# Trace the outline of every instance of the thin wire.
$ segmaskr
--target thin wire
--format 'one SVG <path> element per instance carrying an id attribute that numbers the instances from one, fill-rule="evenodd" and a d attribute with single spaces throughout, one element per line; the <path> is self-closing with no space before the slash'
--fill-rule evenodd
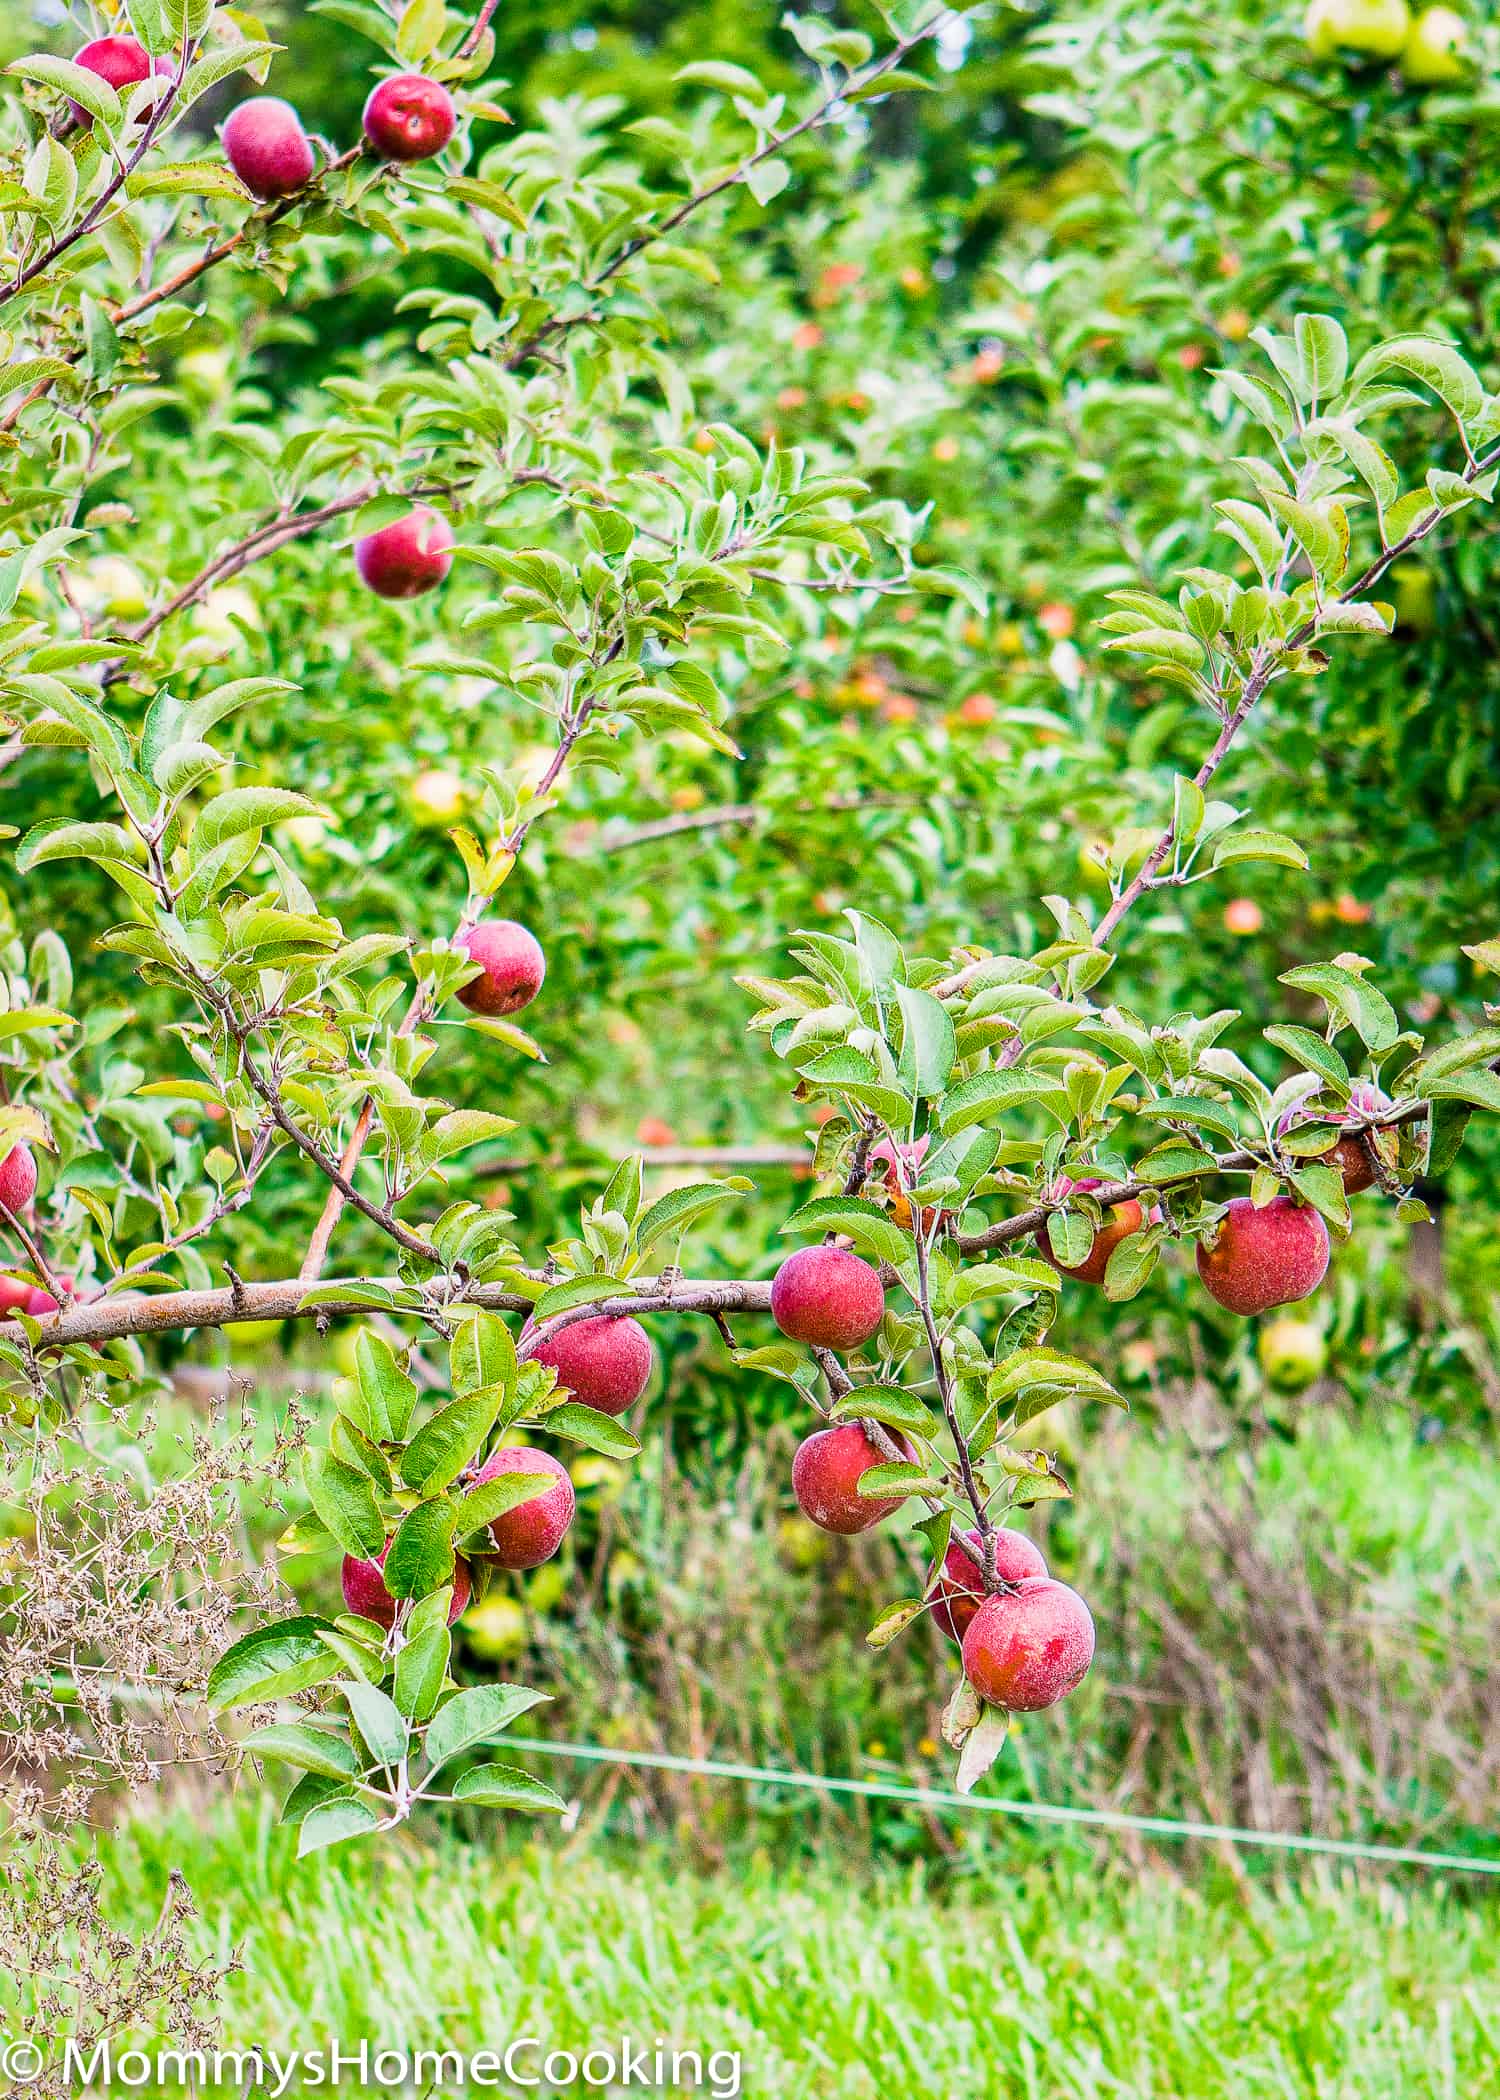
<path id="1" fill-rule="evenodd" d="M 903 1802 L 931 1809 L 983 1811 L 1040 1821 L 1124 1830 L 1165 1837 L 1215 1842 L 1447 1871 L 1500 1875 L 1500 1858 L 1471 1857 L 1353 1841 L 1008 1799 L 739 1764 L 506 1735 L 505 1744 L 516 1749 L 580 1761 L 669 1771 L 698 1777 L 730 1780 Z"/>

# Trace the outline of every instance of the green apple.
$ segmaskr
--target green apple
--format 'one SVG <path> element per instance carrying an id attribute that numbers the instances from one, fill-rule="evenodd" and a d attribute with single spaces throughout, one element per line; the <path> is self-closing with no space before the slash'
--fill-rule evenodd
<path id="1" fill-rule="evenodd" d="M 821 1531 L 801 1514 L 784 1517 L 778 1526 L 777 1542 L 780 1553 L 793 1568 L 806 1571 L 827 1557 L 830 1535 Z"/>
<path id="2" fill-rule="evenodd" d="M 1401 69 L 1408 83 L 1421 86 L 1446 84 L 1463 78 L 1467 56 L 1468 32 L 1463 18 L 1452 8 L 1440 5 L 1428 8 L 1416 18 L 1401 54 Z"/>
<path id="3" fill-rule="evenodd" d="M 146 587 L 139 573 L 130 562 L 118 555 L 103 555 L 86 564 L 79 579 L 79 595 L 88 610 L 122 619 L 139 618 L 148 610 Z"/>
<path id="4" fill-rule="evenodd" d="M 470 1607 L 463 1620 L 463 1636 L 470 1650 L 479 1658 L 496 1663 L 512 1661 L 524 1651 L 528 1638 L 528 1616 L 524 1608 L 513 1598 L 500 1591 L 491 1591 L 480 1604 Z"/>
<path id="5" fill-rule="evenodd" d="M 563 1567 L 556 1559 L 534 1570 L 525 1586 L 526 1604 L 534 1613 L 545 1614 L 553 1610 L 563 1599 L 567 1586 L 567 1580 Z"/>
<path id="6" fill-rule="evenodd" d="M 177 374 L 195 394 L 210 399 L 218 399 L 228 391 L 231 373 L 231 361 L 227 351 L 206 346 L 186 352 L 177 359 Z"/>
<path id="7" fill-rule="evenodd" d="M 1280 1391 L 1291 1393 L 1304 1391 L 1321 1376 L 1327 1364 L 1327 1345 L 1321 1329 L 1311 1321 L 1286 1318 L 1273 1321 L 1261 1331 L 1258 1350 L 1261 1367 L 1269 1382 Z"/>
<path id="8" fill-rule="evenodd" d="M 1410 32 L 1411 20 L 1407 0 L 1313 0 L 1304 23 L 1305 40 L 1316 56 L 1325 57 L 1342 54 L 1371 59 L 1393 59 L 1400 54 Z"/>
<path id="9" fill-rule="evenodd" d="M 463 813 L 465 804 L 464 782 L 459 775 L 447 769 L 433 768 L 417 773 L 409 786 L 409 806 L 413 820 L 420 828 L 440 828 L 456 823 Z"/>
<path id="10" fill-rule="evenodd" d="M 1437 602 L 1436 582 L 1432 571 L 1420 562 L 1406 561 L 1396 565 L 1391 572 L 1394 594 L 1395 623 L 1397 630 L 1419 636 L 1430 635 L 1436 624 Z"/>
<path id="11" fill-rule="evenodd" d="M 221 1331 L 229 1346 L 232 1359 L 273 1355 L 278 1349 L 281 1323 L 273 1321 L 238 1321 L 225 1323 Z"/>
<path id="12" fill-rule="evenodd" d="M 596 1491 L 601 1503 L 619 1502 L 630 1477 L 625 1468 L 618 1462 L 605 1457 L 588 1454 L 575 1459 L 568 1469 L 576 1489 L 582 1492 Z"/>
<path id="13" fill-rule="evenodd" d="M 347 1325 L 335 1329 L 331 1337 L 331 1359 L 337 1371 L 347 1378 L 353 1379 L 356 1375 L 356 1347 L 361 1328 L 357 1325 Z"/>
<path id="14" fill-rule="evenodd" d="M 194 626 L 200 634 L 217 642 L 237 644 L 243 640 L 241 626 L 257 630 L 261 624 L 258 607 L 249 590 L 228 584 L 211 590 L 193 615 Z"/>

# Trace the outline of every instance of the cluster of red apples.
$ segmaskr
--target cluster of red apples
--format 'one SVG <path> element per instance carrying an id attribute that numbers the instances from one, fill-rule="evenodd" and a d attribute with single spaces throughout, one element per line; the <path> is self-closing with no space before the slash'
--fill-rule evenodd
<path id="1" fill-rule="evenodd" d="M 987 1526 L 952 1541 L 929 1602 L 940 1630 L 961 1645 L 965 1676 L 990 1705 L 1014 1712 L 1049 1708 L 1078 1686 L 1093 1660 L 1095 1627 L 1083 1598 L 1051 1576 L 1038 1549 L 1019 1532 Z M 1232 1200 L 1213 1237 L 1198 1244 L 1197 1265 L 1206 1289 L 1225 1308 L 1248 1317 L 1307 1297 L 1323 1279 L 1330 1258 L 1327 1229 L 1317 1212 L 1282 1194 L 1258 1209 L 1248 1197 Z M 877 1334 L 885 1314 L 885 1288 L 878 1270 L 849 1248 L 824 1243 L 799 1249 L 782 1262 L 771 1285 L 771 1313 L 782 1334 L 809 1347 L 843 1354 L 859 1350 Z M 586 1316 L 541 1337 L 520 1335 L 521 1358 L 550 1366 L 576 1402 L 615 1418 L 634 1406 L 649 1382 L 654 1360 L 650 1340 L 634 1317 Z M 793 1494 L 807 1519 L 824 1531 L 848 1537 L 867 1531 L 900 1508 L 906 1498 L 861 1495 L 861 1477 L 890 1458 L 856 1420 L 815 1431 L 798 1446 L 792 1469 Z M 477 1485 L 511 1472 L 547 1476 L 550 1486 L 491 1522 L 484 1550 L 471 1558 L 501 1569 L 532 1570 L 556 1554 L 575 1516 L 575 1495 L 567 1470 L 546 1450 L 514 1445 L 494 1452 L 474 1477 Z M 544 953 L 527 928 L 497 919 L 469 928 L 460 943 L 481 969 L 459 995 L 477 1013 L 513 1013 L 536 996 L 545 975 Z M 345 1558 L 341 1582 L 346 1608 L 390 1628 L 398 1606 L 383 1577 L 384 1553 L 376 1559 Z M 1131 1197 L 1113 1206 L 1084 1260 L 1061 1271 L 1077 1281 L 1100 1285 L 1115 1247 L 1148 1222 L 1143 1204 Z M 30 1148 L 18 1143 L 0 1161 L 0 1210 L 17 1213 L 31 1206 L 38 1172 Z M 1352 1196 L 1379 1178 L 1365 1138 L 1348 1134 L 1327 1156 Z M 57 1300 L 44 1290 L 0 1277 L 0 1315 L 16 1309 L 38 1315 L 57 1310 Z M 920 1159 L 919 1146 L 881 1148 L 894 1206 L 905 1203 L 901 1185 Z M 470 1566 L 457 1561 L 449 1623 L 463 1613 L 473 1592 Z M 927 1212 L 920 1223 L 929 1232 L 946 1220 Z M 1083 1179 L 1053 1195 L 1103 1185 Z M 1350 1112 L 1369 1113 L 1379 1104 L 1360 1100 Z M 917 1457 L 904 1439 L 896 1438 L 902 1456 Z"/>
<path id="2" fill-rule="evenodd" d="M 312 179 L 318 162 L 314 146 L 294 105 L 277 96 L 254 96 L 236 105 L 221 128 L 227 162 L 248 191 L 263 203 L 278 204 L 298 194 Z M 451 569 L 454 534 L 446 518 L 420 504 L 405 515 L 355 542 L 355 563 L 362 583 L 377 596 L 396 600 L 414 598 L 441 585 Z M 457 119 L 453 101 L 443 84 L 420 74 L 404 73 L 379 81 L 367 99 L 361 120 L 368 149 L 383 161 L 405 163 L 427 160 L 442 152 L 453 137 Z M 76 54 L 73 61 L 121 93 L 157 76 L 175 77 L 176 61 L 162 56 L 154 60 L 135 37 L 114 34 L 91 41 Z M 75 117 L 84 124 L 92 121 L 87 112 L 74 103 Z"/>

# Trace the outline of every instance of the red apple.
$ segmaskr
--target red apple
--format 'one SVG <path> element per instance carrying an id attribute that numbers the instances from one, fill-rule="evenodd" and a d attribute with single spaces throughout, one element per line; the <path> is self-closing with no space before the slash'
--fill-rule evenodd
<path id="1" fill-rule="evenodd" d="M 0 1160 L 0 1209 L 15 1214 L 27 1208 L 35 1196 L 38 1176 L 34 1156 L 26 1144 L 20 1143 L 11 1147 Z"/>
<path id="2" fill-rule="evenodd" d="M 1233 1313 L 1252 1316 L 1308 1297 L 1324 1279 L 1330 1259 L 1329 1232 L 1319 1213 L 1280 1194 L 1259 1210 L 1248 1196 L 1232 1199 L 1212 1241 L 1199 1240 L 1196 1259 L 1199 1275 L 1210 1295 Z"/>
<path id="3" fill-rule="evenodd" d="M 579 1402 L 611 1417 L 623 1414 L 639 1399 L 649 1380 L 653 1365 L 652 1344 L 639 1322 L 628 1316 L 599 1316 L 570 1323 L 537 1343 L 522 1342 L 521 1356 L 554 1368 L 560 1384 L 568 1388 Z"/>
<path id="4" fill-rule="evenodd" d="M 1321 1111 L 1305 1107 L 1306 1098 L 1317 1092 L 1317 1081 L 1309 1076 L 1302 1096 L 1283 1111 L 1275 1127 L 1279 1137 L 1306 1120 L 1318 1120 L 1339 1124 L 1355 1118 L 1375 1118 L 1392 1105 L 1384 1091 L 1366 1081 L 1357 1082 L 1351 1090 L 1346 1112 Z M 1366 1138 L 1357 1131 L 1339 1139 L 1329 1151 L 1318 1156 L 1318 1163 L 1334 1167 L 1341 1175 L 1346 1196 L 1364 1192 L 1377 1183 L 1378 1175 Z"/>
<path id="5" fill-rule="evenodd" d="M 457 996 L 469 1010 L 488 1016 L 505 1016 L 527 1007 L 540 992 L 547 972 L 544 952 L 532 933 L 517 921 L 503 919 L 481 921 L 460 938 L 459 944 L 482 971 L 462 987 Z"/>
<path id="6" fill-rule="evenodd" d="M 532 1473 L 552 1476 L 553 1485 L 492 1520 L 490 1527 L 491 1546 L 480 1556 L 503 1568 L 522 1570 L 537 1567 L 556 1554 L 573 1520 L 576 1505 L 573 1484 L 566 1470 L 554 1456 L 539 1449 L 521 1446 L 497 1449 L 475 1476 L 477 1485 L 509 1473 Z"/>
<path id="7" fill-rule="evenodd" d="M 920 1169 L 930 1147 L 930 1136 L 924 1135 L 916 1140 L 896 1143 L 888 1139 L 876 1143 L 870 1154 L 871 1162 L 885 1164 L 885 1185 L 892 1198 L 891 1215 L 904 1230 L 912 1228 L 913 1210 L 906 1191 L 920 1182 Z M 930 1205 L 920 1212 L 921 1230 L 930 1234 L 939 1223 L 946 1223 L 957 1214 Z"/>
<path id="8" fill-rule="evenodd" d="M 446 519 L 428 506 L 420 505 L 404 516 L 355 542 L 355 563 L 362 582 L 375 594 L 385 599 L 402 600 L 417 597 L 439 586 L 451 571 L 454 534 Z"/>
<path id="9" fill-rule="evenodd" d="M 1053 1255 L 1045 1231 L 1037 1235 L 1038 1250 L 1064 1275 L 1087 1284 L 1102 1285 L 1111 1254 L 1122 1241 L 1140 1230 L 1146 1221 L 1146 1214 L 1139 1199 L 1129 1198 L 1110 1207 L 1106 1222 L 1097 1229 L 1089 1252 L 1082 1262 L 1072 1266 L 1058 1263 Z M 1064 1198 L 1074 1190 L 1087 1191 L 1106 1185 L 1097 1177 L 1074 1181 L 1062 1176 L 1052 1191 L 1054 1198 Z"/>
<path id="10" fill-rule="evenodd" d="M 422 75 L 408 72 L 379 82 L 368 97 L 363 114 L 363 132 L 374 151 L 388 160 L 417 161 L 435 156 L 450 142 L 457 119 L 451 97 L 441 84 Z"/>
<path id="11" fill-rule="evenodd" d="M 858 1348 L 877 1332 L 884 1314 L 884 1288 L 874 1267 L 850 1251 L 836 1246 L 820 1245 L 800 1249 L 783 1262 L 772 1283 L 771 1311 L 778 1328 L 790 1338 L 814 1346 L 843 1351 Z"/>
<path id="12" fill-rule="evenodd" d="M 394 1623 L 398 1603 L 387 1588 L 382 1572 L 390 1543 L 375 1560 L 362 1560 L 346 1554 L 342 1564 L 341 1587 L 346 1611 L 375 1621 L 388 1631 Z M 455 1623 L 470 1601 L 472 1585 L 467 1562 L 456 1556 L 452 1595 L 447 1618 L 449 1626 Z"/>
<path id="13" fill-rule="evenodd" d="M 1013 1594 L 992 1596 L 980 1606 L 962 1640 L 963 1671 L 974 1690 L 988 1703 L 1009 1711 L 1027 1712 L 1047 1709 L 1075 1689 L 1089 1669 L 1095 1649 L 1095 1629 L 1087 1605 L 1073 1589 L 1048 1577 L 1024 1580 Z"/>
<path id="14" fill-rule="evenodd" d="M 939 1601 L 933 1605 L 933 1620 L 951 1640 L 960 1642 L 986 1596 L 982 1572 L 983 1546 L 981 1534 L 975 1529 L 952 1540 L 935 1588 Z M 1002 1528 L 996 1531 L 996 1573 L 1004 1582 L 1016 1583 L 1048 1575 L 1045 1559 L 1032 1541 L 1016 1529 Z"/>
<path id="15" fill-rule="evenodd" d="M 78 51 L 73 62 L 94 74 L 125 98 L 125 91 L 154 75 L 168 78 L 175 77 L 176 65 L 170 57 L 162 56 L 154 61 L 141 43 L 130 35 L 115 35 L 93 39 Z M 94 121 L 92 114 L 74 101 L 71 106 L 77 121 L 86 125 Z"/>
<path id="16" fill-rule="evenodd" d="M 247 99 L 234 107 L 222 127 L 221 137 L 230 166 L 251 193 L 264 202 L 285 197 L 303 188 L 314 173 L 315 154 L 295 107 L 279 97 L 260 96 Z"/>
<path id="17" fill-rule="evenodd" d="M 857 1482 L 869 1470 L 889 1462 L 858 1422 L 851 1422 L 816 1432 L 801 1443 L 794 1457 L 792 1477 L 794 1495 L 805 1516 L 820 1529 L 850 1537 L 869 1529 L 902 1506 L 906 1497 L 872 1498 L 860 1495 Z M 910 1446 L 900 1439 L 906 1458 L 916 1457 Z"/>

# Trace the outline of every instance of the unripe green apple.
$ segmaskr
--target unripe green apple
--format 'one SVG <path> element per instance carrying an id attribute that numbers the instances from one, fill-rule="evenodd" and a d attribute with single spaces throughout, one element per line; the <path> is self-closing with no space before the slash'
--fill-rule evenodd
<path id="1" fill-rule="evenodd" d="M 499 1591 L 492 1591 L 479 1606 L 470 1609 L 464 1621 L 464 1639 L 472 1653 L 483 1660 L 498 1663 L 512 1661 L 524 1651 L 528 1638 L 528 1618 L 525 1609 L 513 1598 Z"/>
<path id="2" fill-rule="evenodd" d="M 259 629 L 260 619 L 257 602 L 245 588 L 229 585 L 211 590 L 194 613 L 194 626 L 200 634 L 219 642 L 238 643 L 243 639 L 238 623 L 253 629 Z"/>
<path id="3" fill-rule="evenodd" d="M 1327 1364 L 1327 1345 L 1321 1329 L 1312 1322 L 1288 1318 L 1273 1321 L 1262 1330 L 1258 1344 L 1259 1362 L 1269 1382 L 1280 1391 L 1292 1393 L 1305 1390 L 1321 1376 Z"/>
<path id="4" fill-rule="evenodd" d="M 1463 77 L 1467 56 L 1468 32 L 1463 18 L 1452 8 L 1440 5 L 1426 9 L 1416 18 L 1401 54 L 1401 69 L 1408 83 L 1421 86 L 1448 84 Z"/>
<path id="5" fill-rule="evenodd" d="M 442 768 L 429 768 L 417 773 L 409 786 L 409 806 L 413 822 L 420 828 L 442 828 L 456 823 L 463 813 L 465 804 L 464 782 L 456 772 Z"/>
<path id="6" fill-rule="evenodd" d="M 221 1330 L 234 1358 L 272 1355 L 276 1353 L 280 1331 L 280 1323 L 273 1321 L 238 1321 L 225 1323 Z"/>
<path id="7" fill-rule="evenodd" d="M 1411 30 L 1411 19 L 1407 0 L 1313 0 L 1305 21 L 1305 37 L 1315 56 L 1351 55 L 1358 58 L 1391 59 L 1400 54 Z"/>
<path id="8" fill-rule="evenodd" d="M 1436 625 L 1437 609 L 1436 580 L 1431 570 L 1420 562 L 1408 561 L 1397 564 L 1391 571 L 1394 594 L 1395 625 L 1398 630 L 1417 636 L 1428 636 Z"/>
<path id="9" fill-rule="evenodd" d="M 177 361 L 177 375 L 196 395 L 211 400 L 218 400 L 229 391 L 232 368 L 229 353 L 224 349 L 205 346 L 183 352 Z"/>
<path id="10" fill-rule="evenodd" d="M 130 562 L 117 555 L 103 555 L 86 564 L 81 574 L 79 594 L 88 610 L 126 619 L 141 617 L 148 609 L 146 587 L 139 573 Z"/>
<path id="11" fill-rule="evenodd" d="M 356 1324 L 337 1328 L 331 1338 L 331 1358 L 336 1369 L 344 1378 L 351 1379 L 357 1377 L 356 1348 L 361 1330 Z"/>

